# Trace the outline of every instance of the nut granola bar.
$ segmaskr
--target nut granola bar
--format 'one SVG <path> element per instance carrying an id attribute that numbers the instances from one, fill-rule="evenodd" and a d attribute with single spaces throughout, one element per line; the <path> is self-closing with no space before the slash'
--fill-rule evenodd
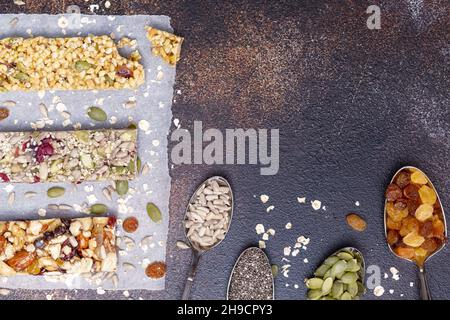
<path id="1" fill-rule="evenodd" d="M 48 182 L 73 182 L 107 180 L 127 180 L 135 178 L 137 154 L 136 149 L 137 129 L 108 130 L 95 130 L 24 132 L 0 132 L 0 182 L 18 182 L 25 183 Z"/>
<path id="2" fill-rule="evenodd" d="M 165 61 L 169 64 L 174 65 L 178 62 L 180 58 L 181 46 L 184 39 L 183 38 L 167 32 L 150 27 L 147 27 L 147 37 L 150 41 L 152 45 L 152 52 L 155 56 L 159 56 Z"/>
<path id="3" fill-rule="evenodd" d="M 116 217 L 90 217 L 74 219 L 66 219 L 62 218 L 41 220 L 13 221 L 0 222 L 0 276 L 13 276 L 17 274 L 39 275 L 46 274 L 80 274 L 102 272 L 114 272 L 117 267 L 117 257 L 115 243 L 115 233 Z"/>
<path id="4" fill-rule="evenodd" d="M 77 37 L 65 38 L 47 38 L 43 37 L 27 38 L 8 38 L 0 39 L 0 92 L 23 90 L 27 91 L 48 90 L 106 89 L 112 89 L 135 88 L 144 83 L 145 72 L 143 66 L 137 61 L 125 58 L 120 55 L 114 42 L 108 35 L 98 36 Z"/>

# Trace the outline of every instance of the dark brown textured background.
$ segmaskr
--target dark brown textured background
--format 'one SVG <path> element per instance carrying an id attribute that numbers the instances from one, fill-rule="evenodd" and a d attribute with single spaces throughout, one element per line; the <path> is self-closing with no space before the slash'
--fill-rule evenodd
<path id="1" fill-rule="evenodd" d="M 172 170 L 171 220 L 167 257 L 169 271 L 165 292 L 131 291 L 131 298 L 157 299 L 180 298 L 189 261 L 189 252 L 176 250 L 175 241 L 184 238 L 180 222 L 190 194 L 203 179 L 213 174 L 222 174 L 230 179 L 236 196 L 235 218 L 228 237 L 222 245 L 203 258 L 193 292 L 194 299 L 224 299 L 226 291 L 227 279 L 236 258 L 246 246 L 258 244 L 254 229 L 257 222 L 276 229 L 277 236 L 268 242 L 267 252 L 273 262 L 279 264 L 284 246 L 293 244 L 301 233 L 312 238 L 308 250 L 293 261 L 289 278 L 277 277 L 276 296 L 281 299 L 303 299 L 305 294 L 303 281 L 327 254 L 344 245 L 355 245 L 364 252 L 367 264 L 376 264 L 387 274 L 391 265 L 400 270 L 400 281 L 381 280 L 385 290 L 384 299 L 418 299 L 417 281 L 414 266 L 392 256 L 385 245 L 382 225 L 383 190 L 393 173 L 403 164 L 417 165 L 428 173 L 440 192 L 444 207 L 449 208 L 450 142 L 449 69 L 450 9 L 448 1 L 424 1 L 421 8 L 417 6 L 421 1 L 239 1 L 202 1 L 198 0 L 152 1 L 111 1 L 111 9 L 105 9 L 102 1 L 26 1 L 26 6 L 15 6 L 12 1 L 1 0 L 2 13 L 63 13 L 68 5 L 78 4 L 86 14 L 90 4 L 100 4 L 99 14 L 158 14 L 170 16 L 176 33 L 185 37 L 181 61 L 177 67 L 176 90 L 182 90 L 171 110 L 185 128 L 191 128 L 194 120 L 202 120 L 204 128 L 280 128 L 280 172 L 275 176 L 260 176 L 257 166 L 175 166 Z M 450 298 L 450 281 L 447 276 L 449 252 L 447 248 L 429 262 L 430 286 L 435 298 Z M 57 291 L 52 298 L 91 299 L 123 299 L 122 292 L 108 292 L 102 296 L 93 291 Z M 359 234 L 348 229 L 344 218 L 347 213 L 355 210 L 366 218 L 369 229 Z M 371 4 L 378 4 L 382 11 L 382 30 L 369 30 L 366 26 L 366 7 Z M 299 206 L 296 196 L 320 199 L 327 207 L 327 212 L 317 213 L 308 206 Z M 24 298 L 44 299 L 47 292 L 16 291 L 6 299 Z M 256 195 L 268 194 L 276 209 L 268 214 Z M 288 232 L 283 227 L 291 221 L 294 228 Z M 305 256 L 309 259 L 308 265 L 301 262 Z M 361 207 L 355 208 L 354 201 L 360 201 Z M 365 299 L 375 298 L 369 291 Z"/>

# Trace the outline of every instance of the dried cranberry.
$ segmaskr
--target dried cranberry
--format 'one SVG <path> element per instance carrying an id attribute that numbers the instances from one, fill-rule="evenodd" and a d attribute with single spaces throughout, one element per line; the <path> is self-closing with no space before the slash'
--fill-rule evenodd
<path id="1" fill-rule="evenodd" d="M 4 182 L 9 182 L 10 180 L 8 176 L 4 173 L 0 173 L 0 180 Z"/>
<path id="2" fill-rule="evenodd" d="M 399 199 L 395 201 L 394 206 L 396 208 L 400 210 L 406 209 L 408 204 L 406 199 Z"/>
<path id="3" fill-rule="evenodd" d="M 53 239 L 54 237 L 54 233 L 50 231 L 48 231 L 44 233 L 43 238 L 46 242 L 47 242 Z"/>
<path id="4" fill-rule="evenodd" d="M 33 176 L 34 182 L 35 183 L 39 183 L 40 181 L 40 177 L 38 176 Z"/>
<path id="5" fill-rule="evenodd" d="M 30 142 L 30 140 L 27 141 L 22 144 L 22 152 L 23 152 L 27 149 L 28 145 Z"/>
<path id="6" fill-rule="evenodd" d="M 64 234 L 65 232 L 66 234 L 67 228 L 67 227 L 63 225 L 59 226 L 53 231 L 54 235 L 54 237 L 57 237 Z"/>
<path id="7" fill-rule="evenodd" d="M 53 155 L 54 151 L 52 144 L 51 145 L 52 139 L 50 138 L 46 138 L 42 140 L 40 145 L 37 147 L 35 157 L 38 163 L 40 163 L 44 161 L 44 157 Z"/>
<path id="8" fill-rule="evenodd" d="M 133 77 L 133 71 L 129 69 L 126 65 L 121 65 L 116 68 L 116 74 L 121 77 L 125 78 L 129 78 Z"/>
<path id="9" fill-rule="evenodd" d="M 110 216 L 108 219 L 108 226 L 113 227 L 116 225 L 117 220 L 116 216 Z"/>
<path id="10" fill-rule="evenodd" d="M 64 218 L 62 218 L 60 219 L 63 224 L 67 227 L 69 227 L 71 223 L 70 219 Z"/>

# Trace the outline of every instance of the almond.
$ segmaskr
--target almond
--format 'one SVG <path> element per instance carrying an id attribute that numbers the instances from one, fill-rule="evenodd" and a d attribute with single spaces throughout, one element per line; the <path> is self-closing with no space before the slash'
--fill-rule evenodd
<path id="1" fill-rule="evenodd" d="M 15 253 L 15 255 L 10 259 L 6 261 L 7 264 L 16 271 L 21 271 L 25 269 L 30 265 L 33 263 L 36 258 L 36 253 L 34 252 L 30 253 L 25 250 L 21 250 L 21 251 Z"/>

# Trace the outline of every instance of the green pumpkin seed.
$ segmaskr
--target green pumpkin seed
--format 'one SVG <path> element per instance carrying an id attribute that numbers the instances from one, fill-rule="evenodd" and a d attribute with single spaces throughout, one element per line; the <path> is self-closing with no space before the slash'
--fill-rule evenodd
<path id="1" fill-rule="evenodd" d="M 115 182 L 116 190 L 116 191 L 119 196 L 123 196 L 123 195 L 127 194 L 127 193 L 129 189 L 128 181 L 126 180 L 119 180 Z"/>
<path id="2" fill-rule="evenodd" d="M 351 253 L 345 252 L 344 251 L 337 254 L 337 255 L 339 258 L 340 259 L 348 261 L 349 260 L 353 259 L 353 255 L 349 254 Z"/>
<path id="3" fill-rule="evenodd" d="M 278 274 L 279 269 L 277 265 L 275 264 L 274 263 L 271 267 L 271 269 L 273 277 L 276 277 Z"/>
<path id="4" fill-rule="evenodd" d="M 331 266 L 332 266 L 337 262 L 340 260 L 337 256 L 331 256 L 327 258 L 324 262 L 324 264 Z"/>
<path id="5" fill-rule="evenodd" d="M 333 284 L 331 291 L 331 293 L 332 297 L 337 299 L 343 294 L 344 290 L 344 284 L 340 281 L 335 281 Z"/>
<path id="6" fill-rule="evenodd" d="M 89 108 L 87 113 L 90 118 L 96 121 L 106 121 L 107 119 L 107 114 L 102 109 L 98 107 L 93 106 Z"/>
<path id="7" fill-rule="evenodd" d="M 152 203 L 148 203 L 146 207 L 147 213 L 153 222 L 157 223 L 161 221 L 162 220 L 162 216 L 160 211 L 158 207 L 154 204 Z"/>
<path id="8" fill-rule="evenodd" d="M 138 156 L 137 158 L 136 163 L 137 171 L 135 171 L 139 174 L 141 171 L 141 167 L 142 165 L 141 160 Z"/>
<path id="9" fill-rule="evenodd" d="M 346 292 L 345 292 L 340 296 L 340 300 L 352 300 L 352 297 L 350 293 Z"/>
<path id="10" fill-rule="evenodd" d="M 78 71 L 84 71 L 89 70 L 92 66 L 91 64 L 86 61 L 82 60 L 78 60 L 75 64 L 75 69 Z"/>
<path id="11" fill-rule="evenodd" d="M 331 274 L 333 277 L 337 277 L 342 274 L 346 270 L 347 264 L 345 260 L 339 260 L 339 261 L 335 263 L 331 269 Z"/>
<path id="12" fill-rule="evenodd" d="M 322 279 L 318 278 L 311 278 L 306 281 L 306 287 L 310 289 L 322 289 L 322 288 L 324 281 Z"/>
<path id="13" fill-rule="evenodd" d="M 106 214 L 108 210 L 107 206 L 103 204 L 95 204 L 91 206 L 89 212 L 92 214 Z"/>
<path id="14" fill-rule="evenodd" d="M 330 293 L 333 285 L 333 278 L 329 277 L 324 280 L 323 283 L 321 290 L 322 290 L 322 295 L 326 295 Z"/>
<path id="15" fill-rule="evenodd" d="M 15 78 L 20 81 L 22 82 L 26 82 L 29 81 L 29 77 L 30 78 L 28 74 L 27 74 L 23 72 L 19 71 L 14 75 L 14 79 Z"/>
<path id="16" fill-rule="evenodd" d="M 355 272 L 359 271 L 361 267 L 360 266 L 356 259 L 352 259 L 348 261 L 347 262 L 347 266 L 346 271 L 351 272 Z"/>
<path id="17" fill-rule="evenodd" d="M 345 284 L 356 283 L 357 279 L 358 281 L 358 277 L 357 273 L 353 272 L 347 272 L 341 277 L 341 281 Z"/>
<path id="18" fill-rule="evenodd" d="M 314 273 L 315 276 L 318 277 L 323 277 L 326 272 L 330 269 L 330 266 L 326 265 L 327 264 L 322 264 L 319 268 L 318 267 Z"/>
<path id="19" fill-rule="evenodd" d="M 329 278 L 329 277 L 335 279 L 335 276 L 331 274 L 331 269 L 329 269 L 323 276 L 324 279 Z"/>
<path id="20" fill-rule="evenodd" d="M 358 286 L 356 282 L 354 283 L 347 284 L 347 286 L 346 291 L 349 292 L 352 297 L 356 297 L 358 294 Z"/>
<path id="21" fill-rule="evenodd" d="M 307 294 L 308 298 L 308 299 L 313 300 L 319 300 L 317 299 L 321 298 L 322 294 L 322 290 L 318 290 L 317 289 L 313 290 L 309 290 Z"/>
<path id="22" fill-rule="evenodd" d="M 128 129 L 137 129 L 137 127 L 135 123 L 131 123 L 128 127 Z"/>
<path id="23" fill-rule="evenodd" d="M 75 134 L 76 138 L 81 141 L 85 143 L 89 143 L 90 139 L 89 138 L 89 133 L 86 131 L 76 131 Z"/>
<path id="24" fill-rule="evenodd" d="M 321 297 L 320 300 L 336 300 L 332 298 L 333 297 L 327 296 L 323 296 L 325 297 Z"/>
<path id="25" fill-rule="evenodd" d="M 48 189 L 47 193 L 48 197 L 53 198 L 55 198 L 63 196 L 65 192 L 65 189 L 61 187 L 53 187 L 49 189 Z"/>

